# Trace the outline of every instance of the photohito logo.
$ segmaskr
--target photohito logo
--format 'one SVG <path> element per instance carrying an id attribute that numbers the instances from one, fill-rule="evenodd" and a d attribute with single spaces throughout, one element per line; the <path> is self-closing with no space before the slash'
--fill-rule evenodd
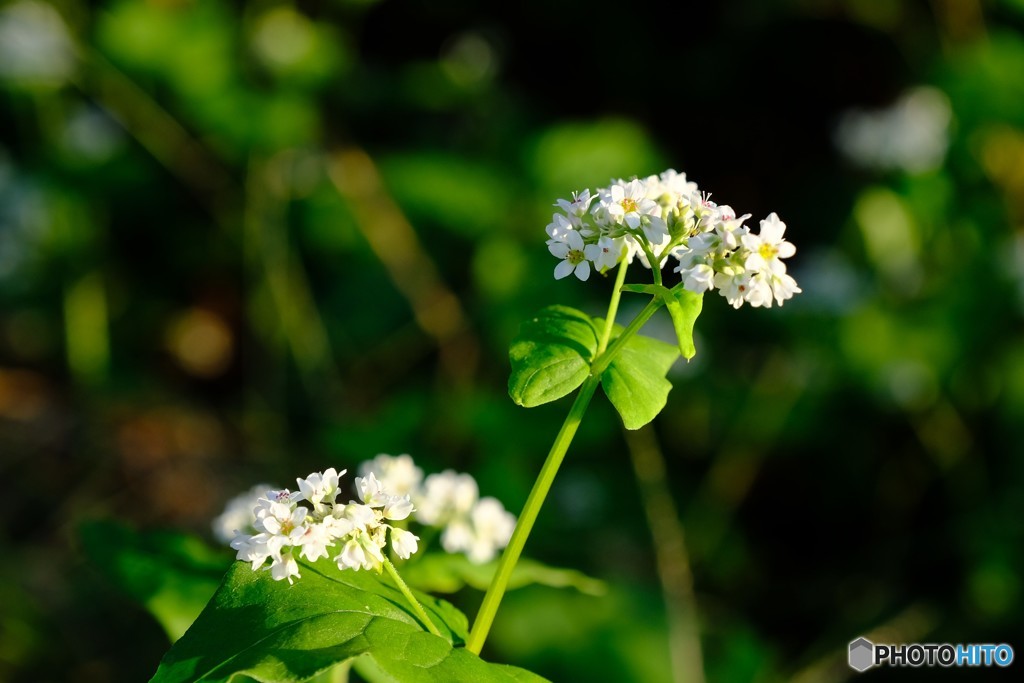
<path id="1" fill-rule="evenodd" d="M 952 644 L 948 643 L 936 644 L 875 644 L 862 636 L 849 643 L 848 658 L 849 666 L 860 673 L 874 666 L 917 667 L 921 666 L 964 667 L 1008 667 L 1014 660 L 1014 650 L 1009 644 Z"/>

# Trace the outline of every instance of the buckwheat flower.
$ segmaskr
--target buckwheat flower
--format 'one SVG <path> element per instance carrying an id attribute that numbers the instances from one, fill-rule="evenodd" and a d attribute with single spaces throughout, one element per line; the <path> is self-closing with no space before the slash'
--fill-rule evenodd
<path id="1" fill-rule="evenodd" d="M 744 297 L 746 301 L 755 307 L 762 307 L 769 308 L 772 306 L 773 294 L 770 277 L 770 272 L 762 271 L 751 275 L 747 284 L 747 288 Z"/>
<path id="2" fill-rule="evenodd" d="M 678 197 L 687 196 L 697 191 L 697 184 L 691 181 L 687 181 L 686 174 L 677 172 L 673 169 L 668 169 L 660 174 L 659 179 L 664 190 Z"/>
<path id="3" fill-rule="evenodd" d="M 565 215 L 559 214 L 553 214 L 551 223 L 545 229 L 550 239 L 549 244 L 552 242 L 562 242 L 570 232 L 576 231 L 577 226 L 568 219 Z"/>
<path id="4" fill-rule="evenodd" d="M 715 274 L 715 285 L 731 306 L 737 309 L 741 307 L 745 300 L 746 292 L 749 286 L 750 275 L 742 267 L 726 266 L 720 272 Z"/>
<path id="5" fill-rule="evenodd" d="M 337 564 L 340 569 L 351 569 L 358 570 L 365 567 L 367 561 L 365 553 L 361 544 L 354 538 L 350 538 L 344 545 L 340 553 L 334 558 Z"/>
<path id="6" fill-rule="evenodd" d="M 403 559 L 407 559 L 418 550 L 418 543 L 419 537 L 406 530 L 400 528 L 392 527 L 390 531 L 391 535 L 391 546 L 397 556 Z"/>
<path id="7" fill-rule="evenodd" d="M 367 477 L 357 477 L 355 480 L 358 494 L 363 503 L 372 507 L 376 507 L 381 506 L 387 503 L 389 499 L 389 495 L 381 483 L 376 477 L 372 471 Z"/>
<path id="8" fill-rule="evenodd" d="M 346 542 L 341 552 L 335 559 L 340 569 L 354 569 L 379 570 L 384 560 L 380 544 L 366 532 L 360 532 Z"/>
<path id="9" fill-rule="evenodd" d="M 791 298 L 795 293 L 803 292 L 797 285 L 796 280 L 786 273 L 772 273 L 770 281 L 774 297 L 779 306 L 783 305 L 783 302 Z"/>
<path id="10" fill-rule="evenodd" d="M 360 465 L 360 475 L 366 477 L 372 472 L 386 490 L 395 496 L 412 495 L 417 491 L 423 479 L 423 471 L 415 465 L 412 457 L 407 454 L 395 456 L 384 454 L 379 454 L 371 460 L 365 462 Z"/>
<path id="11" fill-rule="evenodd" d="M 467 515 L 476 503 L 479 495 L 478 485 L 471 475 L 458 473 L 453 470 L 446 470 L 442 473 L 429 475 L 424 482 L 424 487 L 415 502 L 415 517 L 418 522 L 430 526 L 443 527 L 452 519 Z"/>
<path id="12" fill-rule="evenodd" d="M 337 520 L 343 520 L 348 522 L 353 525 L 353 528 L 363 530 L 377 523 L 377 517 L 372 507 L 365 505 L 352 502 L 346 505 L 335 505 L 332 514 Z"/>
<path id="13" fill-rule="evenodd" d="M 270 569 L 273 580 L 282 580 L 287 579 L 290 585 L 293 583 L 293 578 L 301 578 L 298 565 L 291 551 L 291 549 L 283 552 L 278 556 L 273 558 Z"/>
<path id="14" fill-rule="evenodd" d="M 496 499 L 491 497 L 485 497 L 480 500 L 474 508 L 470 516 L 474 539 L 467 555 L 471 562 L 481 564 L 492 560 L 499 550 L 507 545 L 515 528 L 516 520 L 515 516 L 505 510 L 504 506 Z"/>
<path id="15" fill-rule="evenodd" d="M 333 504 L 339 492 L 339 478 L 345 474 L 347 470 L 338 473 L 333 467 L 321 473 L 316 471 L 304 479 L 296 479 L 301 494 L 304 499 L 312 504 L 314 511 L 319 512 L 323 510 L 323 501 Z"/>
<path id="16" fill-rule="evenodd" d="M 580 233 L 576 231 L 568 232 L 562 241 L 552 240 L 549 246 L 550 253 L 562 261 L 554 268 L 554 279 L 562 279 L 573 273 L 579 280 L 586 281 L 589 277 L 591 270 L 590 261 L 597 260 L 600 256 L 600 249 L 595 244 L 585 245 Z"/>
<path id="17" fill-rule="evenodd" d="M 742 237 L 743 246 L 751 252 L 748 256 L 744 265 L 747 270 L 754 271 L 769 270 L 774 273 L 780 274 L 785 273 L 786 268 L 780 259 L 792 256 L 796 250 L 794 245 L 782 238 L 786 226 L 773 211 L 766 219 L 760 221 L 760 235 L 747 234 Z"/>
<path id="18" fill-rule="evenodd" d="M 581 192 L 573 192 L 571 202 L 564 199 L 557 199 L 555 205 L 564 211 L 572 225 L 577 226 L 582 226 L 582 217 L 586 215 L 591 203 L 595 197 L 590 195 L 589 189 L 586 189 Z"/>
<path id="19" fill-rule="evenodd" d="M 254 526 L 256 519 L 254 509 L 258 502 L 272 486 L 266 484 L 259 484 L 229 500 L 223 512 L 213 520 L 211 526 L 215 537 L 223 543 L 229 544 L 241 533 L 252 535 L 256 533 Z"/>
<path id="20" fill-rule="evenodd" d="M 407 518 L 413 511 L 414 507 L 410 498 L 407 494 L 406 496 L 391 496 L 384 505 L 382 513 L 384 518 L 393 521 L 399 521 Z"/>
<path id="21" fill-rule="evenodd" d="M 681 273 L 685 289 L 698 294 L 714 288 L 714 282 L 715 274 L 714 270 L 710 265 L 704 264 L 699 264 L 687 269 L 676 269 Z"/>
<path id="22" fill-rule="evenodd" d="M 647 197 L 647 188 L 644 182 L 636 179 L 627 182 L 619 181 L 612 184 L 601 198 L 601 204 L 613 221 L 620 223 L 624 223 L 633 229 L 640 228 L 644 221 L 645 216 L 648 220 L 655 218 L 660 221 L 660 214 L 657 202 Z"/>
<path id="23" fill-rule="evenodd" d="M 273 554 L 284 545 L 292 546 L 301 544 L 306 530 L 306 520 L 308 513 L 306 509 L 301 507 L 292 508 L 282 503 L 274 503 L 270 506 L 268 514 L 257 520 L 257 526 L 270 535 L 267 544 Z"/>
<path id="24" fill-rule="evenodd" d="M 321 557 L 329 557 L 328 547 L 333 545 L 337 537 L 334 533 L 332 524 L 325 522 L 309 526 L 304 533 L 300 555 L 313 563 Z"/>
<path id="25" fill-rule="evenodd" d="M 615 238 L 604 236 L 599 238 L 596 245 L 597 249 L 597 258 L 593 259 L 593 263 L 599 272 L 604 272 L 613 268 L 625 257 L 628 251 L 625 238 Z"/>
<path id="26" fill-rule="evenodd" d="M 510 539 L 516 523 L 516 517 L 505 510 L 502 504 L 494 498 L 486 497 L 479 500 L 468 514 L 451 521 L 444 531 L 441 540 L 443 548 L 449 553 L 464 552 L 470 561 L 476 564 L 486 563 L 495 557 L 498 550 L 505 547 Z"/>
<path id="27" fill-rule="evenodd" d="M 266 542 L 269 538 L 269 534 L 262 533 L 251 536 L 240 532 L 230 543 L 230 548 L 237 550 L 236 559 L 248 562 L 250 562 L 254 571 L 260 568 L 271 555 Z"/>

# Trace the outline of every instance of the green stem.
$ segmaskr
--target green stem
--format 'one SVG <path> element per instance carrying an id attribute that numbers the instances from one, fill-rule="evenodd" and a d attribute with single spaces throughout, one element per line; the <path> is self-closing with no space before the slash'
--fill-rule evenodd
<path id="1" fill-rule="evenodd" d="M 421 620 L 429 632 L 442 638 L 442 634 L 429 617 L 423 607 L 400 576 L 392 563 L 387 558 L 383 558 L 383 565 L 395 582 L 398 588 L 406 598 L 416 614 Z"/>
<path id="2" fill-rule="evenodd" d="M 627 265 L 624 261 L 620 266 L 601 337 L 599 341 L 597 362 L 607 358 L 599 371 L 592 371 L 581 387 L 571 408 L 557 435 L 526 502 L 509 543 L 502 555 L 495 574 L 485 595 L 472 629 L 466 646 L 469 651 L 479 654 L 486 639 L 514 569 L 559 468 L 600 381 L 601 373 L 624 343 L 618 340 L 608 349 L 608 343 L 612 333 L 626 271 Z M 642 325 L 633 320 L 620 337 L 628 340 Z M 648 319 L 657 306 L 650 311 L 643 320 Z"/>
<path id="3" fill-rule="evenodd" d="M 661 266 L 660 255 L 656 258 L 651 248 L 645 239 L 640 239 L 639 242 L 646 256 L 652 272 L 654 284 L 661 286 L 662 284 L 662 278 L 660 270 Z"/>
<path id="4" fill-rule="evenodd" d="M 591 378 L 599 378 L 622 348 L 664 303 L 660 297 L 654 297 L 629 324 L 604 353 L 600 354 L 591 366 Z"/>
<path id="5" fill-rule="evenodd" d="M 624 259 L 620 265 L 617 275 L 604 326 L 597 350 L 596 355 L 599 356 L 605 351 L 613 329 L 619 303 L 621 296 L 621 288 L 624 282 L 628 264 Z"/>
<path id="6" fill-rule="evenodd" d="M 485 641 L 514 568 L 521 554 L 545 498 L 549 491 L 558 470 L 600 380 L 599 376 L 590 375 L 584 382 L 555 440 L 529 495 L 509 543 L 502 555 L 496 572 L 485 595 L 472 629 L 466 646 L 469 651 L 479 654 Z"/>

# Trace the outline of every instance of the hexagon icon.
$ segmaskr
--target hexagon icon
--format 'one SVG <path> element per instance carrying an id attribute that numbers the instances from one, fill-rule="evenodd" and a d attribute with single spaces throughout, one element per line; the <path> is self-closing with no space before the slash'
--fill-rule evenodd
<path id="1" fill-rule="evenodd" d="M 859 672 L 862 672 L 873 666 L 873 654 L 874 644 L 870 641 L 861 637 L 849 643 L 849 651 L 848 662 L 850 667 Z"/>

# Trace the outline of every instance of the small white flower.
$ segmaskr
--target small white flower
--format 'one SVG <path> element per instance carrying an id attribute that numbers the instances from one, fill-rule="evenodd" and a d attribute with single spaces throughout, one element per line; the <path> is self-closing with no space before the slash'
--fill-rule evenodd
<path id="1" fill-rule="evenodd" d="M 647 197 L 647 187 L 643 181 L 635 179 L 628 182 L 619 181 L 611 185 L 601 199 L 602 206 L 614 222 L 626 224 L 630 229 L 639 229 L 644 222 L 643 217 L 660 219 L 658 203 Z"/>
<path id="2" fill-rule="evenodd" d="M 300 576 L 298 564 L 290 550 L 274 557 L 270 568 L 271 574 L 273 579 L 278 581 L 287 579 L 290 585 L 293 583 L 293 578 L 301 578 Z"/>
<path id="3" fill-rule="evenodd" d="M 335 506 L 332 514 L 335 518 L 348 521 L 354 528 L 363 530 L 377 523 L 377 517 L 372 507 L 354 502 L 344 506 Z"/>
<path id="4" fill-rule="evenodd" d="M 620 262 L 625 255 L 627 250 L 625 238 L 613 238 L 605 236 L 598 239 L 596 246 L 598 251 L 597 256 L 593 261 L 595 266 L 600 272 L 604 272 L 613 268 Z"/>
<path id="5" fill-rule="evenodd" d="M 407 494 L 406 496 L 391 496 L 383 508 L 383 517 L 388 520 L 397 521 L 404 520 L 412 513 L 414 508 L 410 498 Z"/>
<path id="6" fill-rule="evenodd" d="M 477 483 L 471 475 L 458 473 L 453 470 L 447 470 L 441 473 L 428 476 L 425 481 L 423 490 L 415 502 L 416 506 L 415 517 L 418 522 L 431 526 L 444 527 L 450 519 L 467 515 L 478 499 L 479 491 Z"/>
<path id="7" fill-rule="evenodd" d="M 486 497 L 480 500 L 474 508 L 470 516 L 474 534 L 473 543 L 468 553 L 469 560 L 480 565 L 493 559 L 499 549 L 503 548 L 508 544 L 516 525 L 516 517 L 504 509 L 504 507 L 496 498 Z"/>
<path id="8" fill-rule="evenodd" d="M 576 226 L 565 216 L 561 214 L 553 214 L 552 221 L 545 229 L 550 238 L 550 241 L 560 242 L 565 240 L 566 236 L 571 232 L 576 231 Z"/>
<path id="9" fill-rule="evenodd" d="M 769 272 L 761 271 L 751 275 L 747 284 L 747 288 L 744 299 L 753 306 L 769 308 L 772 306 L 773 294 Z"/>
<path id="10" fill-rule="evenodd" d="M 221 514 L 212 521 L 212 529 L 215 537 L 220 541 L 229 545 L 240 533 L 255 534 L 254 524 L 256 520 L 254 509 L 260 500 L 271 487 L 266 484 L 260 484 L 230 499 Z"/>
<path id="11" fill-rule="evenodd" d="M 269 509 L 269 513 L 256 523 L 271 536 L 267 542 L 272 552 L 276 552 L 281 547 L 285 545 L 300 545 L 306 530 L 306 520 L 308 513 L 306 509 L 301 507 L 292 508 L 282 503 L 273 503 Z"/>
<path id="12" fill-rule="evenodd" d="M 451 521 L 445 528 L 442 534 L 441 541 L 443 549 L 447 552 L 451 554 L 462 552 L 467 552 L 473 547 L 474 539 L 473 529 L 468 519 L 464 518 L 460 518 Z"/>
<path id="13" fill-rule="evenodd" d="M 761 230 L 759 235 L 750 234 L 742 235 L 742 245 L 751 252 L 747 257 L 744 266 L 747 270 L 756 272 L 768 270 L 776 274 L 781 274 L 787 272 L 785 266 L 780 259 L 792 256 L 796 250 L 794 245 L 783 238 L 786 225 L 779 218 L 773 211 L 766 219 L 760 221 Z"/>
<path id="14" fill-rule="evenodd" d="M 237 550 L 236 559 L 248 562 L 250 562 L 254 571 L 263 565 L 267 559 L 271 556 L 271 552 L 267 546 L 268 534 L 262 533 L 254 535 L 239 534 L 230 544 L 230 548 Z"/>
<path id="15" fill-rule="evenodd" d="M 578 226 L 582 225 L 582 218 L 587 212 L 594 197 L 590 195 L 589 189 L 586 189 L 581 192 L 573 192 L 571 202 L 564 199 L 558 199 L 555 205 L 563 210 L 573 225 Z"/>
<path id="16" fill-rule="evenodd" d="M 345 543 L 340 553 L 334 558 L 340 569 L 351 569 L 358 570 L 363 568 L 367 565 L 367 560 L 365 552 L 358 540 L 352 538 Z"/>
<path id="17" fill-rule="evenodd" d="M 795 293 L 803 292 L 797 285 L 796 280 L 786 273 L 778 274 L 773 273 L 771 277 L 771 285 L 775 299 L 779 306 L 783 305 L 784 301 L 789 300 Z"/>
<path id="18" fill-rule="evenodd" d="M 329 555 L 327 548 L 333 544 L 336 538 L 329 523 L 325 522 L 323 523 L 310 525 L 305 531 L 302 543 L 302 548 L 300 555 L 310 561 L 314 562 L 321 557 L 328 557 Z"/>
<path id="19" fill-rule="evenodd" d="M 392 495 L 412 495 L 419 487 L 423 479 L 423 471 L 415 465 L 412 457 L 407 454 L 395 456 L 384 454 L 378 454 L 375 458 L 360 465 L 360 475 L 366 477 L 372 472 L 384 488 Z"/>
<path id="20" fill-rule="evenodd" d="M 419 537 L 401 528 L 391 527 L 391 546 L 400 559 L 407 559 L 418 550 L 418 543 Z"/>
<path id="21" fill-rule="evenodd" d="M 387 503 L 389 496 L 381 483 L 377 479 L 372 471 L 367 477 L 357 477 L 355 481 L 358 493 L 360 498 L 364 504 L 374 507 L 382 506 Z"/>
<path id="22" fill-rule="evenodd" d="M 714 289 L 714 281 L 715 273 L 712 267 L 706 264 L 699 264 L 687 269 L 680 270 L 683 281 L 684 288 L 694 293 L 701 294 L 710 289 Z"/>
<path id="23" fill-rule="evenodd" d="M 750 275 L 741 268 L 727 265 L 721 272 L 715 274 L 715 285 L 719 290 L 721 295 L 725 297 L 731 306 L 737 309 L 741 307 L 744 302 L 749 285 Z"/>
<path id="24" fill-rule="evenodd" d="M 579 232 L 571 231 L 565 235 L 562 241 L 552 240 L 549 246 L 550 253 L 556 257 L 563 260 L 556 266 L 554 273 L 555 279 L 562 279 L 574 273 L 579 280 L 586 281 L 589 277 L 591 270 L 590 261 L 600 258 L 600 251 L 596 245 L 585 245 L 583 238 Z"/>
<path id="25" fill-rule="evenodd" d="M 321 473 L 317 472 L 311 474 L 305 479 L 296 479 L 302 497 L 313 505 L 313 510 L 320 512 L 323 507 L 322 503 L 325 499 L 329 503 L 333 504 L 339 492 L 339 478 L 346 473 L 345 469 L 339 474 L 333 467 Z"/>

